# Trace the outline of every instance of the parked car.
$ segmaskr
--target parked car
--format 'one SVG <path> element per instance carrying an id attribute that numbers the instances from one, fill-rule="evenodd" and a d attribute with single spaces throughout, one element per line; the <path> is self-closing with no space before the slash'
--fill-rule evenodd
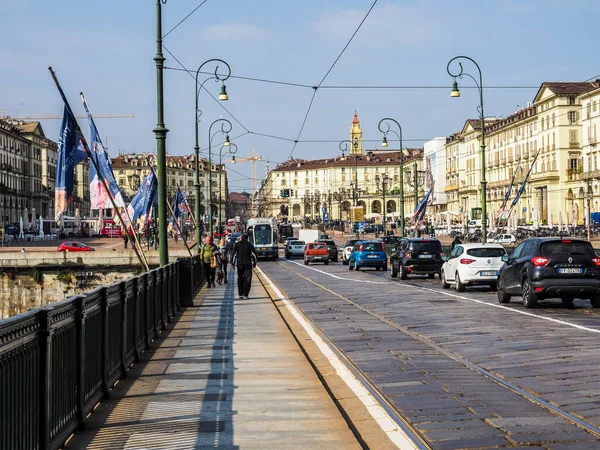
<path id="1" fill-rule="evenodd" d="M 347 266 L 350 255 L 354 249 L 354 245 L 360 241 L 357 239 L 350 239 L 344 244 L 342 254 L 342 263 Z"/>
<path id="2" fill-rule="evenodd" d="M 390 271 L 391 277 L 396 278 L 399 274 L 401 279 L 406 280 L 409 274 L 422 275 L 427 275 L 431 278 L 434 278 L 435 274 L 439 275 L 443 262 L 442 258 L 444 255 L 441 244 L 438 239 L 432 238 L 404 238 L 401 243 L 391 255 L 390 260 Z"/>
<path id="3" fill-rule="evenodd" d="M 382 242 L 378 241 L 358 241 L 355 245 L 348 262 L 349 270 L 371 267 L 375 267 L 376 270 L 387 270 L 387 256 L 384 251 Z"/>
<path id="4" fill-rule="evenodd" d="M 95 249 L 80 242 L 75 242 L 69 241 L 71 242 L 64 242 L 59 245 L 56 252 L 80 252 L 95 251 Z"/>
<path id="5" fill-rule="evenodd" d="M 496 284 L 499 272 L 504 263 L 501 258 L 506 255 L 506 251 L 502 245 L 493 243 L 489 244 L 477 243 L 457 245 L 447 257 L 442 257 L 445 261 L 441 269 L 442 288 L 446 289 L 449 288 L 451 283 L 455 284 L 457 292 L 464 292 L 466 285 L 488 285 L 492 290 L 496 289 Z"/>
<path id="6" fill-rule="evenodd" d="M 327 235 L 329 234 L 321 234 L 319 238 L 319 240 L 327 240 L 331 238 Z"/>
<path id="7" fill-rule="evenodd" d="M 396 249 L 398 245 L 400 245 L 402 239 L 401 237 L 393 236 L 387 236 L 380 239 L 380 240 L 384 245 L 384 250 L 386 254 L 389 257 Z"/>
<path id="8" fill-rule="evenodd" d="M 516 243 L 516 238 L 514 235 L 510 234 L 500 234 L 493 239 L 493 243 L 503 244 L 508 245 L 515 245 Z"/>
<path id="9" fill-rule="evenodd" d="M 285 257 L 290 259 L 294 256 L 304 256 L 305 247 L 306 245 L 304 241 L 292 240 L 288 240 L 285 249 Z"/>
<path id="10" fill-rule="evenodd" d="M 329 265 L 329 251 L 327 245 L 324 243 L 318 242 L 306 243 L 304 254 L 304 264 L 307 265 L 311 262 L 322 262 L 326 265 Z"/>
<path id="11" fill-rule="evenodd" d="M 338 250 L 337 246 L 333 240 L 329 239 L 321 239 L 317 242 L 321 242 L 326 244 L 328 248 L 330 261 L 337 262 L 338 260 Z"/>
<path id="12" fill-rule="evenodd" d="M 591 305 L 595 308 L 600 307 L 600 259 L 596 254 L 591 244 L 587 241 L 575 239 L 547 238 L 531 238 L 525 240 L 518 245 L 510 256 L 503 256 L 505 264 L 500 271 L 498 278 L 498 299 L 500 303 L 508 303 L 512 296 L 522 296 L 525 307 L 530 308 L 536 307 L 539 300 L 550 298 L 560 298 L 564 304 L 571 305 L 575 298 L 590 299 Z"/>
<path id="13" fill-rule="evenodd" d="M 371 224 L 367 224 L 369 225 L 365 225 L 363 231 L 364 229 L 364 233 L 374 233 L 375 231 L 375 226 Z"/>

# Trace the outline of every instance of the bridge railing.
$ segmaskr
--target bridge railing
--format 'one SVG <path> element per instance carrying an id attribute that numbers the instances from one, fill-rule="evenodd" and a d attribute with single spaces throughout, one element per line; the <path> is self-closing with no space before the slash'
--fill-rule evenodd
<path id="1" fill-rule="evenodd" d="M 33 449 L 59 449 L 73 432 L 84 427 L 86 418 L 100 400 L 108 398 L 111 389 L 117 381 L 127 376 L 128 369 L 161 333 L 172 319 L 183 307 L 192 305 L 194 297 L 204 281 L 203 269 L 198 256 L 178 261 L 121 282 L 115 283 L 0 322 L 0 449 L 26 450 Z"/>

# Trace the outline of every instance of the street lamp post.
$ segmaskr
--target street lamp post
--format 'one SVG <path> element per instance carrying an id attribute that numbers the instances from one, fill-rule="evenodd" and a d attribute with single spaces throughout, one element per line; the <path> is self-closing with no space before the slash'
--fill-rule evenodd
<path id="1" fill-rule="evenodd" d="M 166 186 L 167 182 L 166 159 L 166 136 L 169 130 L 165 127 L 164 120 L 163 72 L 165 59 L 162 52 L 162 4 L 166 4 L 166 0 L 156 0 L 156 53 L 154 60 L 156 65 L 157 79 L 157 124 L 154 130 L 157 148 L 157 166 L 158 188 L 159 241 L 160 245 L 159 256 L 160 267 L 168 264 L 168 251 L 167 230 L 168 216 L 166 200 Z"/>
<path id="2" fill-rule="evenodd" d="M 358 188 L 358 175 L 357 168 L 359 157 L 357 152 L 358 146 L 358 139 L 359 138 L 355 137 L 353 142 L 346 140 L 340 142 L 339 148 L 342 152 L 342 160 L 346 160 L 345 152 L 349 151 L 348 150 L 348 144 L 354 145 L 354 171 L 355 179 L 354 183 L 351 183 L 353 192 L 352 191 L 353 202 L 355 207 L 358 207 L 358 197 L 359 193 Z M 356 234 L 358 240 L 359 236 L 358 224 L 354 220 L 354 216 L 352 222 L 356 229 Z"/>
<path id="3" fill-rule="evenodd" d="M 218 228 L 219 238 L 221 237 L 222 229 L 221 221 L 223 217 L 222 212 L 222 180 L 223 176 L 222 167 L 223 148 L 227 147 L 228 151 L 225 153 L 232 155 L 233 161 L 235 163 L 235 154 L 237 151 L 237 145 L 231 142 L 229 146 L 225 145 L 221 146 L 219 153 L 219 214 L 219 226 Z"/>
<path id="4" fill-rule="evenodd" d="M 481 122 L 481 141 L 480 145 L 481 159 L 481 199 L 482 221 L 482 241 L 484 244 L 487 240 L 487 210 L 486 206 L 487 194 L 486 190 L 487 184 L 486 177 L 485 154 L 486 145 L 485 144 L 485 128 L 484 111 L 483 92 L 482 73 L 480 67 L 472 58 L 465 56 L 458 56 L 453 58 L 448 62 L 447 69 L 448 74 L 453 78 L 453 87 L 451 93 L 451 97 L 460 97 L 460 93 L 456 80 L 467 76 L 473 80 L 478 88 L 480 99 L 480 104 L 478 108 Z M 457 62 L 460 69 L 458 73 L 454 73 L 449 69 L 452 62 L 460 59 L 471 61 L 475 66 L 479 74 L 479 83 L 471 74 L 464 72 L 461 61 Z"/>
<path id="5" fill-rule="evenodd" d="M 409 174 L 409 184 L 414 188 L 415 206 L 415 211 L 419 203 L 419 188 L 423 185 L 425 181 L 424 176 L 426 173 L 426 171 L 418 170 L 418 165 L 415 161 L 412 176 L 412 182 Z M 410 170 L 409 173 L 410 175 Z"/>
<path id="6" fill-rule="evenodd" d="M 220 132 L 226 135 L 223 145 L 229 147 L 231 144 L 228 133 L 232 131 L 232 125 L 230 121 L 223 118 L 219 118 L 211 123 L 209 130 L 209 156 L 208 160 L 209 166 L 208 188 L 209 186 L 208 205 L 209 227 L 209 232 L 212 237 L 213 231 L 213 225 L 212 208 L 211 204 L 212 200 L 212 140 L 213 136 L 212 132 L 212 128 L 215 124 L 220 123 Z M 219 133 L 218 130 L 215 134 Z"/>
<path id="7" fill-rule="evenodd" d="M 400 197 L 399 202 L 400 228 L 402 237 L 406 237 L 405 226 L 405 210 L 404 187 L 404 172 L 403 174 L 404 163 L 402 135 L 402 129 L 399 123 L 395 120 L 391 118 L 384 118 L 378 123 L 378 128 L 383 134 L 382 147 L 388 147 L 387 136 L 388 132 L 392 132 L 398 136 L 400 148 L 399 159 L 400 164 L 399 167 L 399 195 Z M 395 132 L 386 121 L 392 122 L 396 124 L 399 131 Z M 382 127 L 384 121 L 387 126 L 385 130 Z"/>
<path id="8" fill-rule="evenodd" d="M 194 148 L 195 154 L 195 178 L 194 182 L 197 201 L 195 210 L 196 232 L 197 251 L 200 252 L 200 244 L 202 236 L 202 231 L 200 225 L 202 223 L 200 211 L 200 185 L 199 174 L 200 170 L 199 145 L 199 137 L 198 124 L 202 113 L 199 109 L 199 95 L 205 82 L 209 80 L 221 81 L 222 85 L 219 100 L 224 101 L 229 100 L 224 82 L 228 79 L 231 74 L 230 66 L 224 61 L 220 59 L 209 59 L 201 64 L 196 72 L 195 81 L 195 144 Z M 219 65 L 216 66 L 214 75 L 207 78 L 198 86 L 198 77 L 203 66 L 212 62 L 219 63 L 223 63 L 227 68 L 227 72 L 226 76 L 222 77 L 218 74 Z M 210 206 L 210 198 L 209 203 Z"/>
<path id="9" fill-rule="evenodd" d="M 384 233 L 385 236 L 386 224 L 386 216 L 387 212 L 386 201 L 386 195 L 389 184 L 389 178 L 388 174 L 384 173 L 381 179 L 377 173 L 376 177 L 376 181 L 378 188 L 382 194 L 383 206 L 383 217 L 382 221 Z"/>

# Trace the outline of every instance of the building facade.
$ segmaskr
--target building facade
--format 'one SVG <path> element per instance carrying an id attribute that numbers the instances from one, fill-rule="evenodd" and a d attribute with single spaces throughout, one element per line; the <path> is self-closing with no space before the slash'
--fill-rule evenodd
<path id="1" fill-rule="evenodd" d="M 349 155 L 313 160 L 291 159 L 279 165 L 267 174 L 261 185 L 258 195 L 258 215 L 292 219 L 310 218 L 316 220 L 347 220 L 352 205 L 362 206 L 367 218 L 381 215 L 386 211 L 389 217 L 398 217 L 400 205 L 399 179 L 401 158 L 404 166 L 404 185 L 405 215 L 409 216 L 424 193 L 424 167 L 423 148 L 385 151 L 377 150 L 363 151 L 362 136 L 359 119 L 355 113 L 350 130 Z"/>
<path id="2" fill-rule="evenodd" d="M 154 168 L 156 164 L 156 154 L 123 154 L 111 160 L 114 174 L 126 202 L 130 201 L 137 191 L 142 181 L 150 171 L 150 163 Z M 203 216 L 207 210 L 209 194 L 209 176 L 211 180 L 212 208 L 213 216 L 218 215 L 219 205 L 224 212 L 229 202 L 227 175 L 224 165 L 212 163 L 212 172 L 210 176 L 209 164 L 208 160 L 201 158 L 199 175 L 201 196 L 200 203 L 200 212 Z M 178 188 L 185 192 L 186 198 L 191 208 L 195 210 L 196 199 L 195 184 L 195 156 L 167 156 L 167 196 L 170 202 L 174 199 Z"/>
<path id="3" fill-rule="evenodd" d="M 54 218 L 54 198 L 56 165 L 57 143 L 47 138 L 39 122 L 27 122 L 7 120 L 0 120 L 0 223 L 7 224 L 17 224 L 27 208 L 29 216 L 35 210 L 36 217 Z"/>
<path id="4" fill-rule="evenodd" d="M 532 103 L 526 107 L 505 118 L 486 118 L 486 167 L 488 217 L 494 219 L 511 184 L 510 201 L 514 198 L 518 188 L 529 172 L 529 178 L 519 202 L 515 205 L 514 214 L 520 224 L 584 224 L 588 186 L 591 198 L 591 211 L 598 211 L 598 188 L 600 173 L 594 174 L 594 159 L 597 155 L 594 127 L 598 128 L 600 91 L 600 81 L 591 82 L 546 82 L 542 84 Z M 448 138 L 446 144 L 446 193 L 448 197 L 448 210 L 460 221 L 481 218 L 481 153 L 480 149 L 481 123 L 479 119 L 468 119 L 461 130 Z"/>

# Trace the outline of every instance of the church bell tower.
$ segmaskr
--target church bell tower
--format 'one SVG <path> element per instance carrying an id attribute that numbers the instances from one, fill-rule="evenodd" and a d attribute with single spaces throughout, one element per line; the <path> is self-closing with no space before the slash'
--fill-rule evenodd
<path id="1" fill-rule="evenodd" d="M 361 155 L 362 153 L 362 132 L 356 110 L 355 111 L 354 116 L 351 127 L 350 132 L 351 149 L 350 154 L 354 154 Z"/>

